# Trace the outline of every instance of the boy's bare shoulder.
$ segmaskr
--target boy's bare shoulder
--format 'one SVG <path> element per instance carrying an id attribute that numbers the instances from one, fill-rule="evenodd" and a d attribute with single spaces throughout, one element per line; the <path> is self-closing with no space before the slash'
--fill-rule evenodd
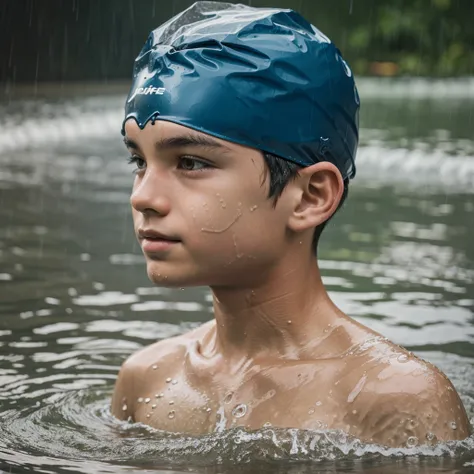
<path id="1" fill-rule="evenodd" d="M 188 348 L 203 333 L 207 330 L 212 322 L 208 322 L 184 334 L 161 340 L 143 348 L 129 356 L 122 365 L 117 378 L 112 399 L 112 413 L 117 417 L 121 419 L 127 419 L 130 414 L 134 413 L 136 394 L 144 393 L 148 385 L 151 373 L 159 367 L 165 365 L 169 368 L 176 364 L 177 366 L 181 364 Z"/>
<path id="2" fill-rule="evenodd" d="M 357 435 L 362 439 L 390 446 L 410 446 L 418 444 L 430 444 L 436 441 L 463 439 L 470 435 L 470 424 L 460 398 L 449 379 L 437 367 L 394 345 L 390 349 L 396 348 L 393 353 L 394 357 L 369 365 L 368 370 L 362 372 L 355 386 L 351 387 L 347 400 L 351 406 L 346 418 L 348 424 L 359 427 Z"/>
<path id="3" fill-rule="evenodd" d="M 157 363 L 171 362 L 174 360 L 182 358 L 190 343 L 196 340 L 209 326 L 213 322 L 208 322 L 192 330 L 174 337 L 164 339 L 145 347 L 129 356 L 122 366 L 122 370 L 145 371 Z"/>

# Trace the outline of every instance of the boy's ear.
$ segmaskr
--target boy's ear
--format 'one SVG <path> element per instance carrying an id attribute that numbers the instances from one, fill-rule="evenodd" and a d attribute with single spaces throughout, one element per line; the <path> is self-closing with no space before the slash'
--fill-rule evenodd
<path id="1" fill-rule="evenodd" d="M 288 227 L 295 232 L 301 232 L 308 229 L 316 227 L 329 219 L 336 210 L 343 194 L 344 189 L 344 185 L 341 173 L 334 164 L 327 162 L 321 162 L 299 170 L 299 176 L 295 179 L 293 183 L 296 188 L 295 199 L 293 209 L 288 223 Z"/>

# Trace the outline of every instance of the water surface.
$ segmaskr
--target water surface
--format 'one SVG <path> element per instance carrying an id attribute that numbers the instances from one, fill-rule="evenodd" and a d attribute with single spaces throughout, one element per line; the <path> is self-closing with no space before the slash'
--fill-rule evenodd
<path id="1" fill-rule="evenodd" d="M 240 429 L 196 438 L 160 433 L 142 426 L 116 422 L 109 412 L 109 402 L 118 368 L 129 354 L 154 341 L 187 331 L 212 317 L 208 289 L 171 290 L 153 287 L 146 277 L 143 259 L 134 239 L 128 201 L 132 177 L 119 131 L 124 93 L 106 94 L 104 90 L 83 94 L 66 88 L 59 92 L 3 99 L 0 113 L 0 469 L 13 473 L 232 472 L 333 472 L 390 473 L 474 472 L 474 438 L 437 447 L 394 450 L 364 445 L 337 432 L 306 432 L 267 429 L 252 434 Z M 359 82 L 363 104 L 357 178 L 351 185 L 347 204 L 325 232 L 320 252 L 324 280 L 334 301 L 351 316 L 440 367 L 453 381 L 474 423 L 474 213 L 474 97 L 472 80 L 454 82 L 396 81 L 389 84 L 368 80 Z"/>

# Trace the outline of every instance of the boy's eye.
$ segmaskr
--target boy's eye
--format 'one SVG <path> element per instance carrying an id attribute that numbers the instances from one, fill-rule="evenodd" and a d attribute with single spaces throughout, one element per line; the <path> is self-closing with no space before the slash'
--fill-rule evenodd
<path id="1" fill-rule="evenodd" d="M 188 171 L 197 171 L 208 168 L 211 166 L 206 162 L 189 157 L 181 157 L 179 161 L 178 168 Z"/>
<path id="2" fill-rule="evenodd" d="M 131 164 L 135 164 L 137 168 L 137 170 L 142 170 L 146 168 L 146 161 L 141 158 L 135 155 L 132 156 L 128 158 L 128 163 Z"/>

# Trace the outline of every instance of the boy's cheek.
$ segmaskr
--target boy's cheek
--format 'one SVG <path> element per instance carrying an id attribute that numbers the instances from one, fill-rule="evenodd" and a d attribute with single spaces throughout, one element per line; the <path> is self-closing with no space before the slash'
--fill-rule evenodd
<path id="1" fill-rule="evenodd" d="M 201 260 L 205 260 L 209 265 L 213 262 L 221 264 L 223 262 L 231 262 L 236 259 L 249 258 L 255 258 L 268 250 L 271 245 L 270 236 L 272 229 L 264 225 L 264 221 L 257 219 L 251 219 L 246 213 L 242 213 L 237 220 L 235 215 L 231 214 L 223 218 L 207 221 L 207 226 L 197 227 L 194 232 L 190 232 L 185 243 L 191 253 Z"/>

